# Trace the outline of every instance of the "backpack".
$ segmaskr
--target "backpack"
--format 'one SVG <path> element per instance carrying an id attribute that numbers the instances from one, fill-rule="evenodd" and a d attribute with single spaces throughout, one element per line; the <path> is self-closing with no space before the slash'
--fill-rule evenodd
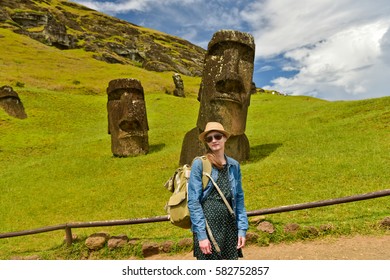
<path id="1" fill-rule="evenodd" d="M 190 177 L 191 165 L 185 164 L 177 169 L 174 173 L 164 185 L 172 194 L 167 203 L 165 209 L 169 217 L 171 223 L 176 226 L 186 229 L 192 228 L 191 227 L 190 213 L 188 207 L 188 181 Z M 202 159 L 203 171 L 203 175 L 202 179 L 203 189 L 207 186 L 212 169 L 210 161 L 204 156 L 196 157 Z"/>

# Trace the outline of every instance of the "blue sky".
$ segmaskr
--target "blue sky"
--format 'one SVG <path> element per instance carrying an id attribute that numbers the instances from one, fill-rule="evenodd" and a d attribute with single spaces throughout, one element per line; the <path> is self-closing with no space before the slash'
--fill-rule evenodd
<path id="1" fill-rule="evenodd" d="M 390 95 L 390 1 L 385 0 L 225 0 L 73 0 L 72 1 L 138 25 L 150 28 L 183 38 L 206 49 L 208 43 L 214 33 L 221 29 L 232 29 L 250 33 L 254 36 L 256 43 L 256 51 L 254 81 L 258 87 L 273 89 L 292 95 L 306 95 L 328 100 L 354 100 L 381 97 Z"/>

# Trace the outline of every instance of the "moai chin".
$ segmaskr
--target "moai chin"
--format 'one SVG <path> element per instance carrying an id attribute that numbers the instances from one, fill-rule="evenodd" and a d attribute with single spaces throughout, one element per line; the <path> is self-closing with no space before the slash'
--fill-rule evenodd
<path id="1" fill-rule="evenodd" d="M 108 99 L 107 105 L 108 117 L 108 133 L 111 134 L 111 149 L 114 156 L 121 157 L 134 156 L 148 153 L 149 149 L 148 138 L 148 125 L 144 95 L 144 90 L 139 80 L 133 79 L 117 79 L 110 81 L 107 89 Z"/>
<path id="2" fill-rule="evenodd" d="M 198 136 L 204 129 L 207 122 L 213 121 L 220 122 L 232 135 L 226 143 L 225 149 L 226 154 L 234 158 L 240 162 L 249 158 L 249 142 L 245 134 L 247 114 L 250 101 L 252 83 L 254 66 L 255 45 L 253 36 L 247 33 L 231 30 L 220 30 L 214 34 L 208 45 L 208 49 L 205 56 L 203 73 L 198 98 L 200 105 L 196 127 L 187 133 L 183 141 L 180 159 L 180 164 L 191 163 L 193 158 L 206 152 L 206 147 L 198 140 Z"/>

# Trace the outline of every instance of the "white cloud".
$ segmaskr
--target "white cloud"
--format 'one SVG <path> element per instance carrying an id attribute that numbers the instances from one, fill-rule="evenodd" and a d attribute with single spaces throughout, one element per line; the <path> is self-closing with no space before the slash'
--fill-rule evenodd
<path id="1" fill-rule="evenodd" d="M 296 70 L 297 74 L 289 78 L 281 77 L 274 79 L 270 85 L 265 87 L 296 95 L 311 95 L 330 100 L 343 99 L 360 99 L 388 95 L 387 82 L 384 74 L 390 70 L 384 61 L 390 62 L 390 32 L 386 32 L 390 25 L 390 3 L 384 0 L 374 1 L 358 0 L 360 1 L 344 0 L 337 1 L 329 0 L 312 1 L 308 0 L 274 0 L 270 1 L 254 1 L 242 14 L 243 18 L 251 25 L 256 41 L 257 48 L 256 53 L 258 59 L 267 59 L 282 55 L 287 60 L 280 67 L 285 71 Z"/>
<path id="2" fill-rule="evenodd" d="M 388 91 L 386 88 L 388 83 L 384 78 L 383 71 L 389 71 L 388 67 L 381 60 L 384 54 L 381 42 L 384 35 L 388 30 L 389 22 L 376 22 L 365 25 L 352 27 L 339 32 L 323 41 L 312 46 L 299 48 L 285 53 L 285 56 L 296 63 L 296 67 L 300 72 L 290 79 L 282 78 L 274 79 L 272 88 L 295 95 L 310 95 L 328 99 L 358 99 L 386 95 Z"/>
<path id="3" fill-rule="evenodd" d="M 77 0 L 73 1 L 88 7 L 95 10 L 109 14 L 113 14 L 113 15 L 130 11 L 143 11 L 148 10 L 149 5 L 150 1 L 148 0 L 137 0 L 115 1 L 98 1 Z"/>
<path id="4" fill-rule="evenodd" d="M 205 48 L 212 34 L 219 29 L 232 29 L 250 32 L 256 39 L 256 59 L 263 68 L 256 70 L 254 79 L 268 72 L 268 77 L 279 77 L 270 82 L 268 87 L 284 92 L 296 94 L 311 95 L 330 100 L 341 99 L 359 99 L 387 95 L 386 87 L 388 83 L 386 75 L 390 69 L 390 28 L 390 2 L 386 0 L 315 0 L 220 0 L 216 1 L 198 0 L 114 0 L 110 1 L 86 0 L 73 0 L 76 2 L 106 13 L 124 18 L 127 13 L 136 11 L 146 16 L 141 25 L 149 27 L 181 37 Z M 280 72 L 275 72 L 278 67 Z"/>
<path id="5" fill-rule="evenodd" d="M 265 72 L 270 71 L 274 69 L 274 67 L 270 65 L 264 65 L 266 66 L 262 66 L 259 70 L 256 71 L 259 72 Z"/>
<path id="6" fill-rule="evenodd" d="M 219 29 L 242 29 L 243 22 L 240 13 L 243 5 L 246 5 L 246 1 L 228 0 L 209 1 L 207 0 L 125 0 L 108 1 L 88 0 L 73 0 L 73 1 L 99 11 L 115 16 L 122 17 L 126 17 L 126 14 L 133 12 L 145 13 L 146 18 L 141 22 L 136 22 L 137 24 L 166 32 L 173 35 L 179 36 L 200 46 L 206 48 L 212 34 Z M 171 30 L 171 32 L 167 31 L 167 25 Z"/>

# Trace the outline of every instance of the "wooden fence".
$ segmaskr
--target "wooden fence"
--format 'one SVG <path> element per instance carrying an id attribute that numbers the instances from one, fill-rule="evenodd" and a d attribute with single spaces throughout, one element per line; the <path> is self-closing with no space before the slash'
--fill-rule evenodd
<path id="1" fill-rule="evenodd" d="M 69 247 L 73 243 L 72 234 L 72 229 L 79 228 L 113 226 L 127 225 L 148 223 L 161 222 L 165 222 L 169 221 L 169 216 L 157 216 L 156 217 L 118 220 L 99 221 L 85 222 L 76 222 L 44 227 L 40 228 L 15 232 L 0 233 L 0 238 L 8 238 L 20 236 L 29 235 L 59 230 L 65 230 L 66 236 L 66 242 Z M 332 199 L 313 202 L 298 204 L 284 206 L 251 211 L 247 212 L 248 217 L 268 214 L 272 214 L 293 211 L 314 208 L 352 202 L 388 196 L 390 195 L 390 189 L 385 189 L 385 190 L 350 196 Z"/>

